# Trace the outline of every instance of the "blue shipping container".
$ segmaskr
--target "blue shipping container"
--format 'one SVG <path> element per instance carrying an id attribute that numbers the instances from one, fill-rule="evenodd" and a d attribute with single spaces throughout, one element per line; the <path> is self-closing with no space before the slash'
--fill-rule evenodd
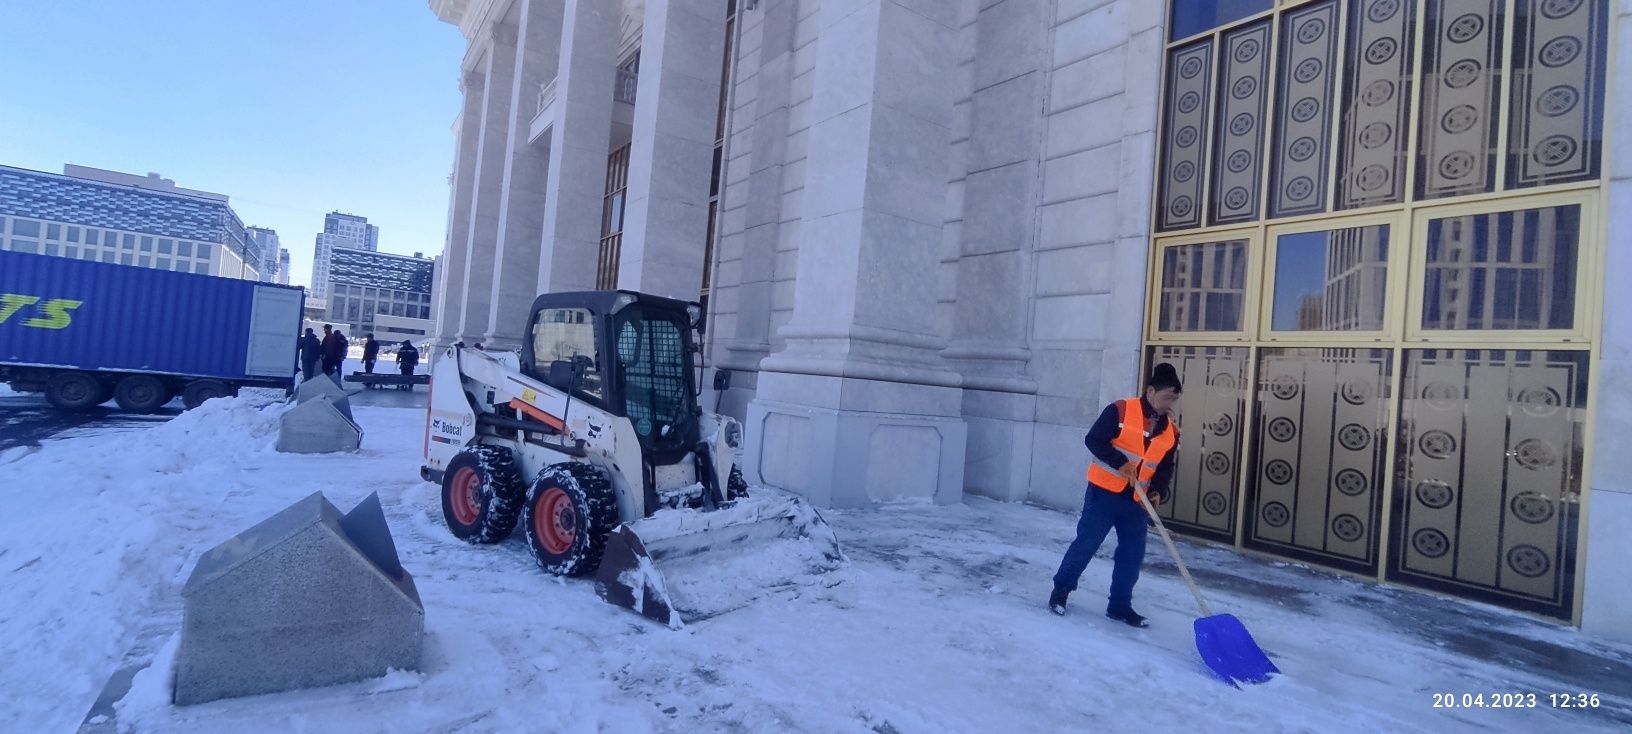
<path id="1" fill-rule="evenodd" d="M 290 380 L 304 297 L 301 289 L 240 280 L 34 254 L 0 251 L 0 364 L 154 373 L 235 380 Z"/>

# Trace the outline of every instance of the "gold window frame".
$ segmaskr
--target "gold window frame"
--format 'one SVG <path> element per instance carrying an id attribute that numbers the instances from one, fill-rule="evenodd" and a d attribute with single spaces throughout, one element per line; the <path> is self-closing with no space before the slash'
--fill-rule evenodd
<path id="1" fill-rule="evenodd" d="M 1597 333 L 1595 313 L 1602 310 L 1601 276 L 1601 266 L 1606 242 L 1600 238 L 1599 196 L 1595 190 L 1579 190 L 1538 195 L 1526 193 L 1474 201 L 1458 201 L 1444 205 L 1414 207 L 1411 213 L 1411 255 L 1403 348 L 1421 348 L 1429 344 L 1440 348 L 1479 349 L 1501 348 L 1562 349 L 1586 347 Z M 1580 207 L 1576 263 L 1573 277 L 1577 290 L 1574 298 L 1572 327 L 1568 329 L 1424 329 L 1422 325 L 1427 275 L 1427 254 L 1426 239 L 1430 222 L 1437 219 L 1492 214 L 1573 205 Z"/>
<path id="2" fill-rule="evenodd" d="M 1278 221 L 1268 226 L 1264 241 L 1263 268 L 1264 288 L 1257 294 L 1263 303 L 1259 306 L 1258 339 L 1266 345 L 1291 346 L 1306 346 L 1310 344 L 1350 346 L 1356 348 L 1392 347 L 1400 319 L 1400 301 L 1406 253 L 1410 248 L 1408 220 L 1398 211 L 1366 214 L 1344 215 L 1326 215 L 1288 223 Z M 1374 330 L 1292 330 L 1278 331 L 1272 328 L 1274 305 L 1274 279 L 1277 272 L 1277 246 L 1279 236 L 1354 228 L 1385 225 L 1389 228 L 1390 250 L 1385 264 L 1387 279 L 1384 295 L 1384 310 L 1381 328 Z"/>
<path id="3" fill-rule="evenodd" d="M 1257 280 L 1262 272 L 1258 262 L 1262 255 L 1262 227 L 1255 224 L 1246 227 L 1212 228 L 1199 233 L 1187 231 L 1183 234 L 1159 239 L 1153 251 L 1153 258 L 1147 289 L 1146 313 L 1154 316 L 1147 319 L 1147 340 L 1152 343 L 1194 343 L 1201 345 L 1240 344 L 1251 340 L 1257 318 L 1257 299 L 1254 295 L 1262 286 Z M 1242 303 L 1241 329 L 1232 331 L 1160 331 L 1160 319 L 1153 317 L 1160 312 L 1163 269 L 1166 251 L 1173 248 L 1192 245 L 1220 243 L 1245 240 L 1247 249 L 1245 280 Z"/>

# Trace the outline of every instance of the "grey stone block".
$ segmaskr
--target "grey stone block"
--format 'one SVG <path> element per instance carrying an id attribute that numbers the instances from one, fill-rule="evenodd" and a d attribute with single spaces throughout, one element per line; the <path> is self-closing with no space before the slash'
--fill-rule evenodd
<path id="1" fill-rule="evenodd" d="M 349 420 L 355 422 L 349 406 L 349 396 L 340 385 L 338 376 L 333 376 L 329 379 L 318 378 L 302 382 L 296 392 L 297 403 L 302 404 L 320 397 L 329 397 L 335 404 L 337 409 Z"/>
<path id="2" fill-rule="evenodd" d="M 371 496 L 345 517 L 320 493 L 313 494 L 203 554 L 182 590 L 184 605 L 181 642 L 177 654 L 173 701 L 179 705 L 354 681 L 384 675 L 388 668 L 415 669 L 419 664 L 423 640 L 424 610 L 412 578 L 399 564 L 377 496 Z"/>
<path id="3" fill-rule="evenodd" d="M 324 453 L 353 451 L 360 447 L 362 429 L 349 417 L 349 411 L 340 410 L 345 401 L 335 402 L 327 395 L 320 395 L 301 403 L 281 416 L 277 451 L 288 453 Z M 311 382 L 327 382 L 324 380 L 315 380 Z"/>

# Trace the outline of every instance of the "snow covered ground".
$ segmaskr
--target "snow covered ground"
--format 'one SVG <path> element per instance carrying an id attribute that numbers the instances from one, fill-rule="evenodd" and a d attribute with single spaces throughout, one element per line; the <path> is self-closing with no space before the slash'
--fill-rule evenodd
<path id="1" fill-rule="evenodd" d="M 451 537 L 441 523 L 438 488 L 417 479 L 424 413 L 410 409 L 358 407 L 365 448 L 355 455 L 295 456 L 273 452 L 279 405 L 248 397 L 216 401 L 148 430 L 51 442 L 0 467 L 0 701 L 0 732 L 69 732 L 77 727 L 110 674 L 136 642 L 175 623 L 180 587 L 201 552 L 317 489 L 343 510 L 379 491 L 402 558 L 423 596 L 428 636 L 423 669 L 348 685 L 177 708 L 163 702 L 173 638 L 117 706 L 124 730 L 167 732 L 270 731 L 338 732 L 661 731 L 954 732 L 1161 731 L 1623 731 L 1632 721 L 1632 651 L 1582 638 L 1577 632 L 1496 609 L 1370 585 L 1182 542 L 1217 610 L 1239 615 L 1287 675 L 1238 691 L 1211 679 L 1193 651 L 1193 601 L 1155 541 L 1134 601 L 1154 626 L 1135 631 L 1100 616 L 1110 564 L 1104 557 L 1090 565 L 1069 615 L 1055 618 L 1043 608 L 1052 571 L 1072 533 L 1073 514 L 975 499 L 951 508 L 902 502 L 867 511 L 827 512 L 852 562 L 820 583 L 773 593 L 746 608 L 671 631 L 599 600 L 587 581 L 558 581 L 539 572 L 519 536 L 496 547 L 471 547 Z M 1435 710 L 1434 693 L 1537 693 L 1536 709 Z M 1597 691 L 1601 707 L 1591 711 L 1553 710 L 1546 695 Z"/>

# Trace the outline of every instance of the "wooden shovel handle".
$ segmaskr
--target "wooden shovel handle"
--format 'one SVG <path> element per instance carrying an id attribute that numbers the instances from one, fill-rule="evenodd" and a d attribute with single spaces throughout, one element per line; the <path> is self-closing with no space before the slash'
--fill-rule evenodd
<path id="1" fill-rule="evenodd" d="M 1140 482 L 1137 487 L 1136 497 L 1154 523 L 1180 571 L 1181 575 L 1197 602 L 1203 617 L 1210 617 L 1212 614 L 1208 605 L 1202 596 L 1197 585 L 1192 578 L 1166 528 L 1147 496 L 1145 491 L 1148 486 L 1148 482 Z"/>

